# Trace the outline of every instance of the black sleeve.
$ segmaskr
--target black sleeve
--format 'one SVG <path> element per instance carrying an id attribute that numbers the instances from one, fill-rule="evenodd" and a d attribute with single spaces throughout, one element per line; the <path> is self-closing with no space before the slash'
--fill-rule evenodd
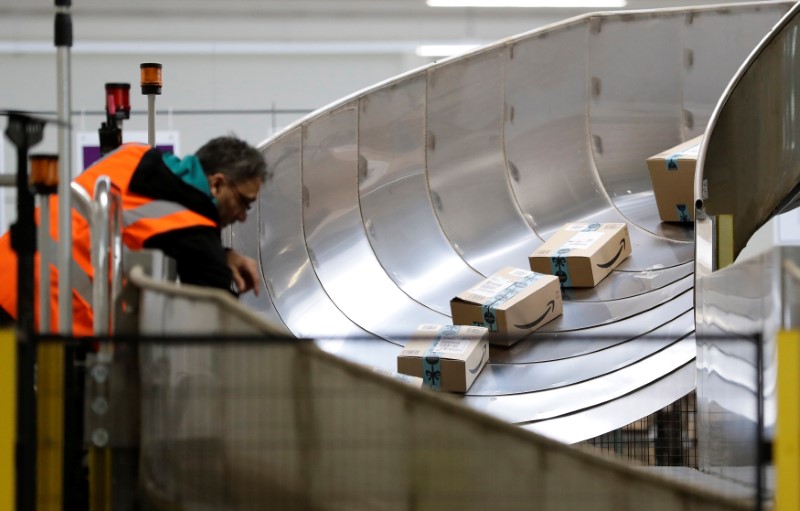
<path id="1" fill-rule="evenodd" d="M 219 230 L 208 227 L 193 227 L 166 232 L 152 237 L 145 241 L 144 247 L 162 250 L 166 255 L 175 259 L 179 276 L 182 283 L 225 289 L 235 294 L 232 289 L 232 272 L 227 263 L 227 256 L 221 242 Z"/>

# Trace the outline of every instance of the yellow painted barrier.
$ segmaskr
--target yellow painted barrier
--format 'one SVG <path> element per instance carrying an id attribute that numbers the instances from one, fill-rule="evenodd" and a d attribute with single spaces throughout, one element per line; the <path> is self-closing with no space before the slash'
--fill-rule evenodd
<path id="1" fill-rule="evenodd" d="M 733 215 L 727 214 L 721 214 L 717 216 L 717 231 L 716 235 L 717 255 L 717 269 L 721 269 L 732 264 L 734 260 L 734 232 Z"/>
<path id="2" fill-rule="evenodd" d="M 63 390 L 64 374 L 64 349 L 62 344 L 42 342 L 38 345 L 37 356 L 37 473 L 36 499 L 37 511 L 58 511 L 62 510 L 63 490 L 63 459 L 64 437 L 63 433 L 64 415 L 64 394 Z M 70 439 L 79 443 L 82 439 Z"/>
<path id="3" fill-rule="evenodd" d="M 778 335 L 777 422 L 773 449 L 776 477 L 775 511 L 797 511 L 800 507 L 800 376 L 800 330 L 780 331 Z"/>
<path id="4" fill-rule="evenodd" d="M 112 481 L 111 472 L 111 450 L 107 448 L 90 447 L 89 452 L 89 478 L 90 494 L 89 503 L 90 511 L 111 511 L 112 508 L 111 503 Z"/>
<path id="5" fill-rule="evenodd" d="M 15 510 L 15 465 L 14 461 L 16 418 L 16 337 L 14 331 L 10 329 L 0 329 L 0 509 Z"/>

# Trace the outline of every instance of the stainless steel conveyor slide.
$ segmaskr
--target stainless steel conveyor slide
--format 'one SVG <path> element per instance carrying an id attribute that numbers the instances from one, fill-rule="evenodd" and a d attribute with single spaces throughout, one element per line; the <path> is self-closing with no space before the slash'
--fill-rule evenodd
<path id="1" fill-rule="evenodd" d="M 792 270 L 800 260 L 800 251 L 796 235 L 799 226 L 796 208 L 800 199 L 800 154 L 797 143 L 800 126 L 796 101 L 800 79 L 797 50 L 800 37 L 800 6 L 799 2 L 755 49 L 723 93 L 708 124 L 706 142 L 702 148 L 694 187 L 697 203 L 695 281 L 695 323 L 697 331 L 697 420 L 699 469 L 753 486 L 758 482 L 752 467 L 763 453 L 755 439 L 761 437 L 780 446 L 786 431 L 777 426 L 783 414 L 777 402 L 784 389 L 779 388 L 778 369 L 785 360 L 779 360 L 779 331 L 798 329 L 797 298 L 800 285 Z M 777 215 L 776 224 L 782 226 L 770 242 L 757 245 L 752 234 Z M 744 338 L 748 342 L 718 342 L 734 334 Z M 761 336 L 757 344 L 743 336 L 747 334 Z M 768 477 L 767 488 L 775 488 Z M 742 253 L 747 244 L 751 254 Z"/>
<path id="2" fill-rule="evenodd" d="M 140 345 L 138 354 L 141 383 L 140 416 L 139 499 L 147 509 L 224 510 L 388 509 L 446 509 L 472 510 L 529 508 L 532 502 L 541 511 L 585 508 L 589 500 L 596 509 L 646 508 L 656 501 L 661 510 L 748 510 L 748 504 L 726 495 L 669 481 L 618 462 L 575 449 L 466 408 L 440 394 L 424 392 L 317 349 L 309 343 L 282 338 L 272 325 L 220 290 L 175 285 L 148 278 L 140 265 L 130 272 L 129 280 L 139 291 L 146 334 L 166 337 L 151 337 Z M 208 331 L 225 342 L 208 344 Z"/>
<path id="3" fill-rule="evenodd" d="M 373 86 L 320 109 L 262 143 L 270 179 L 258 200 L 258 212 L 231 232 L 234 247 L 260 260 L 267 292 L 247 299 L 248 305 L 295 336 L 317 338 L 322 349 L 355 362 L 391 369 L 404 338 L 420 323 L 450 323 L 448 299 L 505 265 L 527 268 L 527 256 L 566 221 L 628 222 L 634 254 L 595 289 L 567 291 L 563 317 L 547 325 L 542 335 L 509 349 L 493 348 L 488 366 L 463 400 L 468 406 L 565 442 L 576 442 L 614 429 L 666 406 L 695 388 L 693 229 L 659 223 L 644 159 L 703 132 L 723 90 L 752 50 L 791 7 L 788 1 L 697 8 L 590 14 L 509 38 L 462 56 L 447 59 Z"/>

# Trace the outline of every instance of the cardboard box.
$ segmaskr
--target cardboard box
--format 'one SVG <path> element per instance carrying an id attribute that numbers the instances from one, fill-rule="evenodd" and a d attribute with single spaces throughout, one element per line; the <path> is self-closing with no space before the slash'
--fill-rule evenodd
<path id="1" fill-rule="evenodd" d="M 661 221 L 682 222 L 694 222 L 694 192 L 695 170 L 698 154 L 703 137 L 702 135 L 647 159 L 647 164 Z"/>
<path id="2" fill-rule="evenodd" d="M 408 375 L 385 369 L 376 367 L 372 367 L 373 372 L 409 385 L 415 388 L 422 388 L 424 385 L 421 377 Z"/>
<path id="3" fill-rule="evenodd" d="M 475 380 L 489 359 L 489 349 L 487 339 L 488 331 L 485 327 L 449 325 L 427 325 L 420 325 L 398 356 L 397 369 L 399 373 L 421 377 L 425 385 L 436 390 L 455 392 L 466 392 Z"/>
<path id="4" fill-rule="evenodd" d="M 530 266 L 532 270 L 557 276 L 562 287 L 594 287 L 631 254 L 631 243 L 626 223 L 569 223 L 560 229 L 529 257 Z"/>
<path id="5" fill-rule="evenodd" d="M 552 276 L 511 267 L 505 267 L 485 280 L 456 296 L 450 302 L 453 324 L 485 326 L 490 332 L 489 343 L 508 346 L 562 314 L 563 308 L 561 292 L 558 279 Z"/>

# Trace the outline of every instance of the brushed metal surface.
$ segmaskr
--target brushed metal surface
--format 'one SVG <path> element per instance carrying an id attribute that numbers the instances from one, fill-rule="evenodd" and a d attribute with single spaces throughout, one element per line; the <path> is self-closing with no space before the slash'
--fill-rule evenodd
<path id="1" fill-rule="evenodd" d="M 509 164 L 513 170 L 511 182 L 521 207 L 542 238 L 546 239 L 566 222 L 622 222 L 626 220 L 614 206 L 600 178 L 597 162 L 610 151 L 618 156 L 610 165 L 624 169 L 619 160 L 631 163 L 627 173 L 632 179 L 650 181 L 643 163 L 646 157 L 658 151 L 634 158 L 629 157 L 627 146 L 635 146 L 636 137 L 626 143 L 606 148 L 602 138 L 603 131 L 595 135 L 595 104 L 600 93 L 596 78 L 586 77 L 593 53 L 578 52 L 586 47 L 586 38 L 594 38 L 601 21 L 574 25 L 513 44 L 507 75 L 507 97 L 509 120 L 505 135 Z M 690 243 L 655 237 L 631 223 L 629 227 L 633 253 L 618 270 L 641 271 L 657 265 L 672 266 L 691 261 L 694 250 Z M 647 119 L 647 109 L 637 110 L 642 124 L 657 123 L 657 119 Z M 542 62 L 553 62 L 546 73 L 541 72 Z M 587 136 L 586 120 L 593 122 L 591 136 Z M 621 102 L 611 102 L 613 110 L 620 110 Z M 594 40 L 587 47 L 594 51 Z M 615 112 L 615 121 L 619 122 L 619 113 Z M 598 119 L 604 119 L 601 108 Z"/>
<path id="2" fill-rule="evenodd" d="M 327 294 L 348 317 L 370 332 L 386 337 L 396 337 L 412 330 L 421 323 L 445 323 L 448 317 L 421 304 L 402 292 L 388 276 L 376 258 L 367 238 L 361 213 L 358 191 L 358 140 L 357 135 L 358 103 L 350 103 L 312 121 L 305 127 L 303 139 L 303 181 L 305 201 L 303 211 L 304 230 L 311 263 Z"/>
<path id="3" fill-rule="evenodd" d="M 755 466 L 758 459 L 758 402 L 763 399 L 763 435 L 769 438 L 774 433 L 776 368 L 775 337 L 778 328 L 797 327 L 784 321 L 783 309 L 789 305 L 782 280 L 784 260 L 798 260 L 797 247 L 774 248 L 767 252 L 747 259 L 738 256 L 754 232 L 793 201 L 800 186 L 800 162 L 796 142 L 799 129 L 796 100 L 800 84 L 797 48 L 800 41 L 800 4 L 796 4 L 774 27 L 741 65 L 719 100 L 710 118 L 695 179 L 695 196 L 698 200 L 696 276 L 696 325 L 698 336 L 698 460 L 700 468 L 736 479 L 746 474 L 750 484 L 754 483 L 754 472 L 736 468 Z M 729 241 L 718 230 L 723 216 L 731 219 L 733 240 Z M 719 255 L 731 250 L 735 262 L 729 265 Z M 758 388 L 759 374 L 763 375 L 761 396 Z M 740 340 L 722 342 L 719 335 Z"/>
<path id="4" fill-rule="evenodd" d="M 679 341 L 647 358 L 597 378 L 571 385 L 560 386 L 542 391 L 498 396 L 475 396 L 470 393 L 463 398 L 467 405 L 513 423 L 526 423 L 559 417 L 605 403 L 637 391 L 647 392 L 647 386 L 694 359 L 696 350 L 694 336 Z M 610 418 L 609 423 L 617 420 Z"/>
<path id="5" fill-rule="evenodd" d="M 359 108 L 359 201 L 366 232 L 376 257 L 395 284 L 411 297 L 438 312 L 449 314 L 449 301 L 456 294 L 476 284 L 483 276 L 467 264 L 449 242 L 438 222 L 428 187 L 426 172 L 425 126 L 426 84 L 425 75 L 417 75 L 384 89 L 380 89 L 360 99 Z"/>
<path id="6" fill-rule="evenodd" d="M 509 347 L 493 347 L 489 357 L 493 364 L 522 364 L 553 361 L 599 351 L 628 341 L 640 335 L 645 335 L 668 324 L 686 312 L 693 309 L 693 297 L 692 290 L 688 290 L 663 304 L 645 311 L 632 317 L 588 329 L 564 332 L 534 332 L 526 340 Z"/>
<path id="7" fill-rule="evenodd" d="M 797 35 L 800 25 L 794 8 L 754 52 L 742 67 L 721 98 L 709 124 L 707 141 L 702 145 L 700 157 L 703 161 L 696 175 L 695 196 L 702 199 L 703 212 L 709 217 L 734 215 L 733 244 L 734 257 L 738 255 L 755 231 L 770 218 L 778 213 L 794 199 L 800 188 L 800 157 L 796 143 L 800 129 L 796 99 L 797 90 L 800 86 L 800 66 L 798 62 Z"/>
<path id="8" fill-rule="evenodd" d="M 504 107 L 503 88 L 507 51 L 503 45 L 484 52 L 431 67 L 427 72 L 427 172 L 431 195 L 441 225 L 456 251 L 474 268 L 486 276 L 504 266 L 528 267 L 527 257 L 542 243 L 524 217 L 511 191 L 504 153 L 503 136 Z"/>
<path id="9" fill-rule="evenodd" d="M 573 442 L 622 426 L 684 396 L 694 385 L 694 372 L 686 370 L 695 356 L 693 309 L 694 230 L 685 226 L 663 225 L 658 221 L 644 159 L 699 133 L 738 64 L 790 7 L 790 3 L 759 3 L 724 7 L 588 15 L 498 42 L 467 55 L 447 59 L 383 82 L 314 112 L 261 144 L 273 177 L 259 198 L 259 255 L 272 304 L 279 317 L 297 337 L 315 337 L 324 349 L 369 365 L 393 370 L 399 347 L 419 323 L 450 323 L 448 299 L 506 265 L 528 268 L 527 256 L 564 223 L 580 221 L 626 221 L 631 233 L 634 254 L 595 289 L 565 290 L 564 315 L 510 348 L 493 348 L 489 363 L 462 402 L 503 419 L 547 431 L 550 420 Z M 612 417 L 599 410 L 619 410 L 624 402 L 625 412 Z"/>
<path id="10" fill-rule="evenodd" d="M 797 282 L 786 285 L 784 262 L 800 262 L 800 247 L 778 247 L 714 272 L 698 280 L 697 289 L 698 304 L 696 309 L 698 341 L 697 369 L 698 373 L 697 411 L 698 415 L 698 461 L 709 472 L 724 473 L 734 467 L 752 467 L 757 459 L 758 391 L 759 368 L 763 373 L 763 436 L 771 439 L 775 432 L 777 355 L 775 338 L 779 329 L 797 328 L 797 322 L 784 312 L 794 304 L 786 290 L 797 289 Z M 762 366 L 758 365 L 758 348 L 762 350 Z"/>
<path id="11" fill-rule="evenodd" d="M 524 429 L 535 432 L 566 443 L 575 443 L 585 439 L 598 436 L 610 430 L 617 421 L 631 423 L 641 418 L 640 413 L 656 413 L 659 409 L 655 404 L 663 402 L 677 393 L 685 395 L 694 390 L 695 382 L 693 376 L 695 372 L 694 364 L 690 361 L 675 371 L 650 384 L 647 392 L 635 392 L 606 403 L 559 418 L 519 425 Z"/>
<path id="12" fill-rule="evenodd" d="M 287 133 L 263 152 L 272 178 L 259 195 L 259 238 L 250 239 L 251 243 L 257 240 L 260 247 L 260 262 L 265 276 L 267 290 L 282 320 L 294 334 L 303 337 L 324 337 L 334 332 L 344 337 L 364 335 L 364 331 L 352 323 L 331 301 L 322 287 L 312 267 L 305 242 L 302 219 L 303 195 L 301 177 L 301 130 L 297 129 Z M 312 322 L 307 318 L 316 318 Z"/>
<path id="13" fill-rule="evenodd" d="M 222 242 L 227 246 L 240 253 L 256 260 L 260 260 L 259 252 L 260 248 L 258 243 L 253 243 L 259 236 L 259 201 L 257 201 L 249 213 L 245 222 L 229 226 L 230 239 Z M 280 317 L 272 302 L 272 298 L 266 287 L 266 283 L 263 273 L 263 266 L 259 264 L 259 280 L 256 285 L 259 289 L 258 296 L 253 292 L 246 293 L 240 296 L 241 301 L 273 323 L 284 328 L 287 334 L 291 333 Z M 271 173 L 266 181 L 265 186 L 272 186 Z"/>
<path id="14" fill-rule="evenodd" d="M 546 362 L 522 363 L 516 359 L 514 364 L 503 364 L 493 363 L 482 372 L 481 377 L 470 389 L 470 395 L 475 396 L 514 394 L 533 392 L 574 384 L 600 377 L 637 362 L 654 354 L 690 334 L 694 331 L 692 311 L 688 311 L 658 328 L 628 340 L 613 344 L 613 349 L 599 349 L 583 354 L 572 354 L 567 357 Z M 586 338 L 583 344 L 594 344 L 596 339 Z M 603 338 L 598 336 L 597 341 L 603 342 Z M 617 331 L 616 336 L 622 335 Z"/>

